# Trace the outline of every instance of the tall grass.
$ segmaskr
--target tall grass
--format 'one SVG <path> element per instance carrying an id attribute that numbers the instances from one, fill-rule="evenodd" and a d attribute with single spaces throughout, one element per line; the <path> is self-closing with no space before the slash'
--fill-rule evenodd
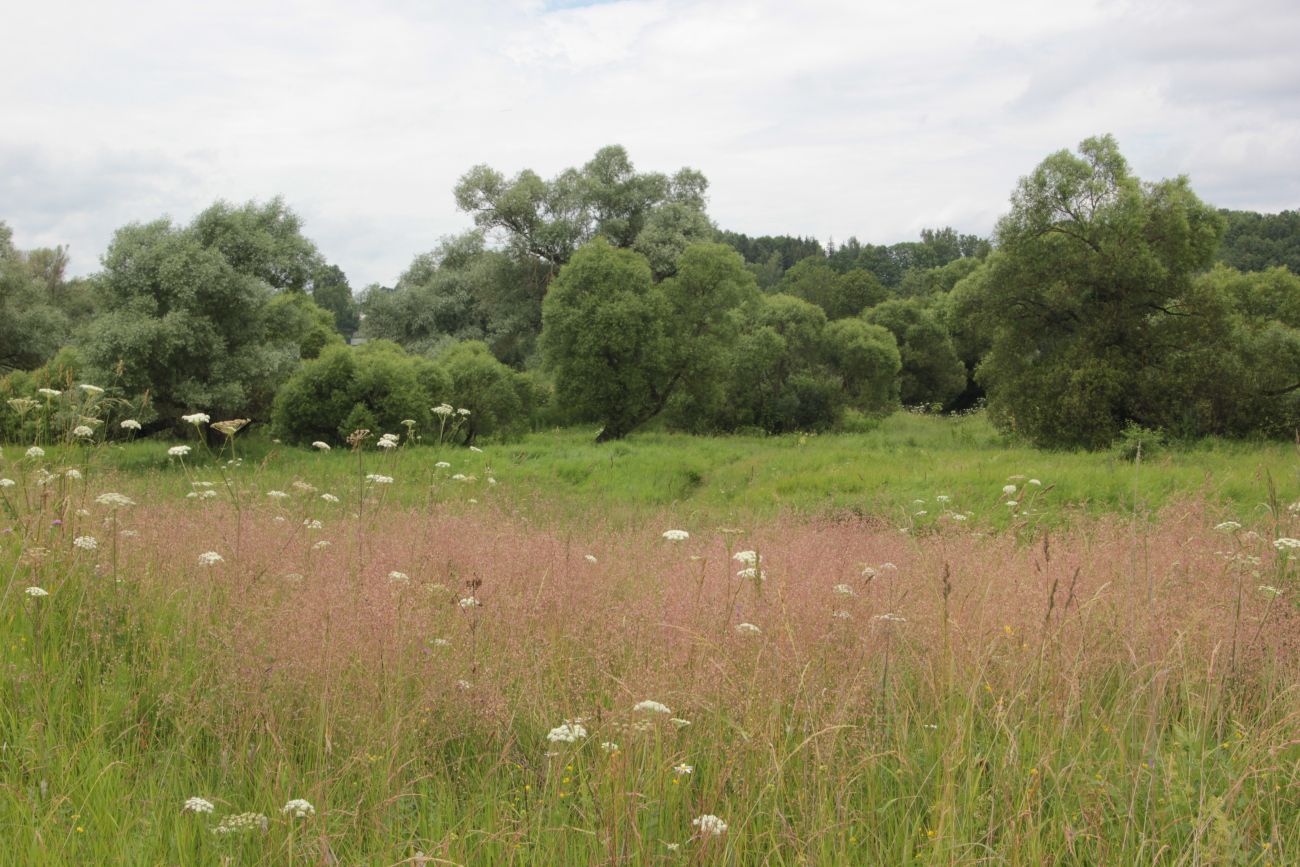
<path id="1" fill-rule="evenodd" d="M 1036 517 L 1066 485 L 1051 474 L 1053 455 L 1013 459 L 1043 482 L 1002 494 L 1006 467 L 967 470 L 968 496 L 937 467 L 910 483 L 928 499 L 891 515 L 645 504 L 615 489 L 588 503 L 538 497 L 543 482 L 503 448 L 449 454 L 453 467 L 432 468 L 419 451 L 384 456 L 248 454 L 221 488 L 209 463 L 187 475 L 180 465 L 40 479 L 49 459 L 10 461 L 0 548 L 0 827 L 7 844 L 0 861 L 36 864 L 548 864 L 1279 864 L 1300 859 L 1300 717 L 1295 562 L 1273 539 L 1300 535 L 1284 486 L 1248 528 L 1216 527 L 1226 506 L 1205 494 L 1172 496 L 1134 521 L 1132 465 L 1126 466 L 1128 512 L 1078 513 L 1066 524 Z M 803 456 L 841 442 L 752 442 Z M 585 734 L 572 743 L 547 740 L 551 731 L 577 719 Z M 213 830 L 244 812 L 266 817 L 235 833 Z M 309 800 L 316 814 L 298 819 L 280 811 L 294 797 Z M 113 508 L 95 501 L 105 489 L 127 494 L 137 505 Z M 1169 467 L 1142 465 L 1137 500 Z M 710 836 L 692 822 L 705 814 L 722 818 L 728 830 Z M 675 444 L 651 437 L 614 461 Z M 181 810 L 196 795 L 216 805 L 212 815 Z M 741 574 L 740 550 L 754 551 L 755 574 Z M 666 714 L 634 710 L 645 699 L 666 704 Z M 681 543 L 662 538 L 670 526 L 691 532 Z M 705 440 L 683 462 L 720 447 Z"/>

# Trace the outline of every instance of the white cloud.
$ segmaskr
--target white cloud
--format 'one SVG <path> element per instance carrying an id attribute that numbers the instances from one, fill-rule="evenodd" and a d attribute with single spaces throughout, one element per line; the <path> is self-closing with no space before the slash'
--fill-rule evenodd
<path id="1" fill-rule="evenodd" d="M 26 4 L 7 13 L 10 38 L 0 62 L 8 94 L 0 137 L 0 208 L 22 246 L 71 242 L 75 271 L 91 271 L 117 225 L 169 214 L 182 221 L 218 197 L 239 201 L 282 194 L 306 221 L 306 231 L 357 285 L 393 281 L 417 253 L 470 224 L 451 201 L 454 181 L 474 163 L 487 162 L 509 173 L 529 166 L 546 175 L 583 162 L 604 144 L 622 143 L 641 169 L 701 168 L 712 181 L 711 213 L 721 226 L 753 233 L 788 233 L 888 242 L 911 237 L 923 226 L 949 223 L 964 231 L 988 232 L 1016 180 L 1046 155 L 1095 133 L 1113 132 L 1138 173 L 1149 179 L 1187 172 L 1203 198 L 1225 206 L 1275 209 L 1300 205 L 1292 164 L 1300 141 L 1294 45 L 1300 33 L 1300 8 L 1285 2 L 1149 4 L 1096 0 L 1049 7 L 1037 2 L 888 4 L 651 0 L 613 2 L 377 3 L 364 8 L 337 0 L 268 4 L 237 0 L 222 5 L 62 2 Z"/>

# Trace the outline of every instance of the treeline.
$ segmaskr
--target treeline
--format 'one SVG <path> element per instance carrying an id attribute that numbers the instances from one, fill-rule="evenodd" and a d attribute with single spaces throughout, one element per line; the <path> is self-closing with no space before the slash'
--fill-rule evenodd
<path id="1" fill-rule="evenodd" d="M 96 404 L 103 435 L 116 435 L 112 414 L 142 421 L 145 432 L 173 426 L 185 411 L 263 421 L 288 440 L 342 442 L 352 430 L 446 429 L 434 406 L 464 408 L 456 439 L 515 434 L 541 425 L 591 422 L 610 440 L 651 422 L 694 432 L 860 430 L 901 404 L 954 412 L 986 400 L 995 424 L 1043 445 L 1101 447 L 1134 425 L 1182 438 L 1207 434 L 1291 436 L 1300 422 L 1300 215 L 1217 211 L 1200 202 L 1183 178 L 1146 184 L 1131 175 L 1113 140 L 1105 136 L 1050 156 L 1019 183 L 992 240 L 938 228 L 901 244 L 826 243 L 795 236 L 753 237 L 717 229 L 706 213 L 707 180 L 696 171 L 638 173 L 622 148 L 612 147 L 548 180 L 526 170 L 510 178 L 485 165 L 467 171 L 453 193 L 475 226 L 416 258 L 393 287 L 369 286 L 355 298 L 341 270 L 326 261 L 283 202 L 214 205 L 183 227 L 165 220 L 119 229 L 92 278 L 66 279 L 64 250 L 18 251 L 0 223 L 0 365 L 11 371 L 0 382 L 0 436 L 20 440 L 42 421 L 29 402 L 39 387 L 58 391 L 86 382 L 108 390 Z"/>

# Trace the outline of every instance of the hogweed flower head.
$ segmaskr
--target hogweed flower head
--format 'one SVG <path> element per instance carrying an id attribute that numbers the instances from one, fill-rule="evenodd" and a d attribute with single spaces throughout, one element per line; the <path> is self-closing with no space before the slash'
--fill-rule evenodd
<path id="1" fill-rule="evenodd" d="M 72 436 L 80 438 L 91 438 L 94 436 L 94 432 L 92 428 L 84 424 L 73 427 Z"/>
<path id="2" fill-rule="evenodd" d="M 76 547 L 83 550 L 93 551 L 97 549 L 98 545 L 97 540 L 92 536 L 79 536 L 74 539 L 73 544 Z"/>
<path id="3" fill-rule="evenodd" d="M 45 456 L 45 451 L 38 446 L 33 445 L 25 453 L 25 457 L 32 459 L 38 459 Z"/>
<path id="4" fill-rule="evenodd" d="M 735 630 L 738 634 L 745 635 L 756 635 L 761 634 L 761 628 L 754 624 L 747 622 L 743 622 L 735 625 Z"/>
<path id="5" fill-rule="evenodd" d="M 588 734 L 584 726 L 578 721 L 566 720 L 561 726 L 551 729 L 547 736 L 547 740 L 552 743 L 574 743 L 580 738 L 585 738 Z"/>
<path id="6" fill-rule="evenodd" d="M 408 574 L 397 570 L 393 570 L 388 573 L 388 578 L 390 582 L 404 584 L 409 584 L 410 578 Z"/>
<path id="7" fill-rule="evenodd" d="M 266 832 L 269 826 L 269 820 L 265 815 L 252 812 L 245 813 L 224 817 L 216 827 L 212 829 L 214 834 L 222 835 L 258 831 Z"/>
<path id="8" fill-rule="evenodd" d="M 331 447 L 327 442 L 317 440 L 319 441 L 314 441 L 311 445 L 315 448 L 321 451 L 330 451 Z"/>
<path id="9" fill-rule="evenodd" d="M 58 397 L 63 393 L 59 390 L 45 387 L 37 389 L 38 393 L 49 398 Z"/>
<path id="10" fill-rule="evenodd" d="M 207 566 L 212 566 L 224 562 L 224 557 L 217 552 L 213 551 L 201 553 L 198 558 L 200 565 Z"/>
<path id="11" fill-rule="evenodd" d="M 215 809 L 214 805 L 206 799 L 199 797 L 191 797 L 185 801 L 182 811 L 196 814 L 207 813 L 213 813 Z"/>
<path id="12" fill-rule="evenodd" d="M 666 540 L 675 542 L 689 540 L 689 534 L 687 531 L 678 529 L 670 529 L 663 532 L 661 537 Z"/>
<path id="13" fill-rule="evenodd" d="M 471 609 L 481 607 L 481 603 L 475 596 L 470 596 L 459 599 L 458 604 L 461 609 Z"/>
<path id="14" fill-rule="evenodd" d="M 210 417 L 207 413 L 197 412 L 196 413 L 186 414 L 181 417 L 183 422 L 194 425 L 197 427 L 210 422 Z"/>
<path id="15" fill-rule="evenodd" d="M 142 429 L 142 425 L 138 420 L 132 419 L 126 419 L 120 422 L 120 428 L 131 431 L 138 431 Z"/>
<path id="16" fill-rule="evenodd" d="M 190 445 L 179 445 L 168 448 L 168 455 L 174 457 L 183 457 L 190 453 L 191 449 Z"/>
<path id="17" fill-rule="evenodd" d="M 1280 551 L 1286 551 L 1300 548 L 1300 539 L 1286 537 L 1282 537 L 1277 539 L 1272 543 L 1275 548 Z"/>
<path id="18" fill-rule="evenodd" d="M 25 591 L 26 595 L 33 598 L 41 598 L 49 596 L 49 592 L 38 586 L 28 586 Z"/>
<path id="19" fill-rule="evenodd" d="M 304 799 L 292 799 L 286 803 L 282 809 L 282 813 L 288 814 L 296 818 L 304 818 L 314 816 L 316 811 L 313 805 Z"/>
<path id="20" fill-rule="evenodd" d="M 96 497 L 96 503 L 113 508 L 119 508 L 128 507 L 136 505 L 134 501 L 122 494 L 113 492 L 106 492 Z"/>
<path id="21" fill-rule="evenodd" d="M 633 710 L 637 712 L 658 713 L 667 715 L 671 714 L 671 710 L 665 705 L 659 702 L 652 700 L 644 700 L 634 705 Z"/>
<path id="22" fill-rule="evenodd" d="M 700 829 L 700 833 L 704 835 L 715 836 L 719 836 L 727 831 L 728 827 L 727 823 L 716 815 L 708 814 L 700 816 L 693 820 L 692 824 Z"/>
<path id="23" fill-rule="evenodd" d="M 756 566 L 759 561 L 759 556 L 756 551 L 750 550 L 736 552 L 731 559 L 749 566 Z"/>
<path id="24" fill-rule="evenodd" d="M 211 425 L 211 427 L 231 439 L 235 434 L 245 426 L 250 423 L 250 419 L 234 419 L 216 422 Z"/>

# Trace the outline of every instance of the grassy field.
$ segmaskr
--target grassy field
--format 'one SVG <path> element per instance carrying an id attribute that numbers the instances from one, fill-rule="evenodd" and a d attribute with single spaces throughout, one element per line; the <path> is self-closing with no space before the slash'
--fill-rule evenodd
<path id="1" fill-rule="evenodd" d="M 249 438 L 230 454 L 168 457 L 169 442 L 55 449 L 24 458 L 25 444 L 3 447 L 0 490 L 0 864 L 1286 864 L 1300 861 L 1300 582 L 1288 540 L 1300 535 L 1295 447 L 1215 443 L 1151 454 L 1138 465 L 1103 454 L 1044 453 L 1004 443 L 982 420 L 895 416 L 871 433 L 851 436 L 699 439 L 656 433 L 597 448 L 586 430 L 548 433 L 475 451 L 420 446 L 316 453 Z"/>

